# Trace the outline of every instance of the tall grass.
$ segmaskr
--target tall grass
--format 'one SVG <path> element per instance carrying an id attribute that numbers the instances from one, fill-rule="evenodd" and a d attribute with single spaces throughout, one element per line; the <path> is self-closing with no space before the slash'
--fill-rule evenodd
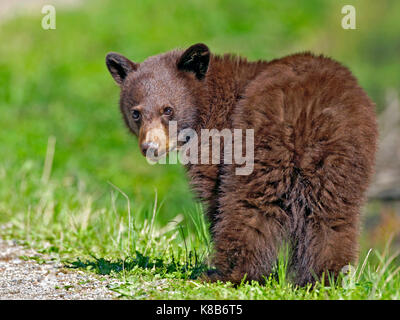
<path id="1" fill-rule="evenodd" d="M 17 239 L 22 243 L 63 262 L 66 267 L 83 269 L 103 275 L 109 275 L 119 280 L 119 284 L 112 288 L 126 298 L 226 299 L 398 299 L 400 290 L 400 275 L 397 260 L 400 252 L 390 253 L 390 242 L 382 253 L 371 249 L 365 253 L 358 265 L 351 267 L 349 271 L 327 285 L 323 279 L 314 286 L 309 285 L 303 288 L 295 287 L 290 281 L 288 266 L 290 252 L 287 246 L 281 250 L 276 266 L 275 273 L 268 277 L 265 286 L 244 281 L 236 288 L 229 284 L 216 283 L 210 284 L 199 282 L 196 278 L 209 267 L 206 258 L 212 250 L 207 225 L 200 206 L 194 211 L 181 213 L 164 226 L 156 222 L 159 211 L 159 200 L 155 194 L 154 203 L 147 208 L 138 206 L 117 186 L 109 184 L 108 205 L 96 205 L 97 195 L 87 192 L 84 181 L 55 180 L 51 178 L 43 180 L 43 172 L 49 169 L 45 165 L 42 170 L 36 162 L 28 161 L 16 172 L 4 166 L 0 167 L 0 189 L 2 193 L 0 207 L 3 222 L 8 220 L 8 227 L 0 232 L 3 237 Z M 11 175 L 18 178 L 13 186 L 6 186 Z M 375 263 L 370 261 L 373 255 L 379 262 Z M 22 204 L 20 199 L 30 199 Z M 52 161 L 48 159 L 44 163 L 48 164 Z M 54 153 L 46 152 L 49 157 Z M 53 146 L 50 140 L 49 147 Z"/>

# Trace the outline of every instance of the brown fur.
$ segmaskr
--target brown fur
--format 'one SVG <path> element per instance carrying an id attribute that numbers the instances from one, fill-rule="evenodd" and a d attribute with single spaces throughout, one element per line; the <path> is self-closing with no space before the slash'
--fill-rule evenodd
<path id="1" fill-rule="evenodd" d="M 225 128 L 254 129 L 255 145 L 254 171 L 248 176 L 235 175 L 236 165 L 188 165 L 187 170 L 194 190 L 207 207 L 207 216 L 211 222 L 214 247 L 213 262 L 217 270 L 209 278 L 238 283 L 243 279 L 261 281 L 270 274 L 277 259 L 278 252 L 284 243 L 289 243 L 291 250 L 289 269 L 293 282 L 300 285 L 313 282 L 325 272 L 337 275 L 343 267 L 357 260 L 360 209 L 373 170 L 377 133 L 374 106 L 349 70 L 331 59 L 309 53 L 296 54 L 269 62 L 249 62 L 245 59 L 227 55 L 221 56 L 211 55 L 206 74 L 202 73 L 204 65 L 195 66 L 179 64 L 184 51 L 173 51 L 151 58 L 138 65 L 117 56 L 108 56 L 107 63 L 115 78 L 114 60 L 124 67 L 131 63 L 134 67 L 127 67 L 126 78 L 121 81 L 121 109 L 128 127 L 137 135 L 158 118 L 167 119 L 158 112 L 165 104 L 174 105 L 174 114 L 167 120 L 177 120 L 179 130 L 190 126 L 198 131 L 205 128 L 221 130 Z M 141 123 L 130 120 L 130 111 L 139 105 L 145 110 Z M 201 44 L 196 55 L 201 63 L 207 64 L 208 48 Z"/>

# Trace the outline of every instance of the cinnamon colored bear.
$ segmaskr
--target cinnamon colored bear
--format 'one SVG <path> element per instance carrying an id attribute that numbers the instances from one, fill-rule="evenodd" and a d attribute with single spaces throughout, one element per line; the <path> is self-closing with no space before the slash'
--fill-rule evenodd
<path id="1" fill-rule="evenodd" d="M 343 267 L 357 260 L 360 211 L 373 170 L 377 137 L 375 106 L 348 69 L 332 59 L 307 53 L 294 54 L 280 59 L 254 62 L 228 54 L 222 56 L 212 54 L 205 44 L 196 44 L 185 50 L 176 50 L 150 57 L 141 63 L 135 63 L 116 53 L 109 53 L 106 58 L 107 67 L 121 88 L 120 107 L 125 123 L 138 138 L 141 151 L 146 155 L 150 149 L 158 157 L 183 144 L 170 146 L 167 141 L 170 121 L 176 121 L 177 132 L 191 127 L 200 135 L 201 129 L 254 129 L 254 166 L 250 175 L 237 174 L 236 168 L 243 166 L 235 161 L 231 164 L 222 162 L 215 164 L 190 163 L 186 166 L 194 191 L 205 205 L 214 245 L 213 264 L 216 270 L 208 273 L 208 279 L 238 283 L 244 278 L 263 282 L 276 264 L 279 251 L 285 243 L 290 245 L 289 275 L 294 283 L 300 285 L 313 282 L 325 272 L 337 276 Z"/>

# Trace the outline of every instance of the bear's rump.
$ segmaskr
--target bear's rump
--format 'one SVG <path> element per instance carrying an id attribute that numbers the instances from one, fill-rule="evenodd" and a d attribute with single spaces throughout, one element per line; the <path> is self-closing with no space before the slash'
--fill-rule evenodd
<path id="1" fill-rule="evenodd" d="M 309 67 L 300 72 L 285 64 L 275 64 L 264 72 L 249 85 L 243 98 L 237 105 L 233 114 L 233 128 L 254 129 L 254 171 L 250 176 L 232 178 L 242 185 L 247 185 L 247 192 L 242 192 L 241 197 L 247 201 L 258 199 L 254 204 L 256 206 L 262 203 L 278 205 L 289 216 L 298 215 L 307 216 L 336 225 L 336 221 L 356 212 L 358 207 L 362 204 L 365 192 L 372 174 L 377 133 L 373 104 L 347 69 L 330 60 L 324 68 L 313 68 L 313 60 L 319 65 L 320 57 L 307 60 Z M 233 169 L 228 171 L 235 174 Z"/>

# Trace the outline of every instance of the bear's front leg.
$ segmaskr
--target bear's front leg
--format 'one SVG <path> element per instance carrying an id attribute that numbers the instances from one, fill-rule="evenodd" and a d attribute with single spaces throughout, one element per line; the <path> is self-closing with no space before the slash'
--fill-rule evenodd
<path id="1" fill-rule="evenodd" d="M 248 208 L 245 210 L 237 210 L 234 212 L 222 212 L 219 216 L 213 230 L 214 238 L 214 247 L 213 264 L 217 270 L 210 271 L 203 275 L 202 279 L 208 281 L 229 281 L 235 284 L 239 284 L 244 278 L 247 281 L 255 280 L 264 283 L 276 262 L 278 253 L 283 236 L 281 224 L 273 217 L 268 217 L 259 210 L 254 208 Z"/>

